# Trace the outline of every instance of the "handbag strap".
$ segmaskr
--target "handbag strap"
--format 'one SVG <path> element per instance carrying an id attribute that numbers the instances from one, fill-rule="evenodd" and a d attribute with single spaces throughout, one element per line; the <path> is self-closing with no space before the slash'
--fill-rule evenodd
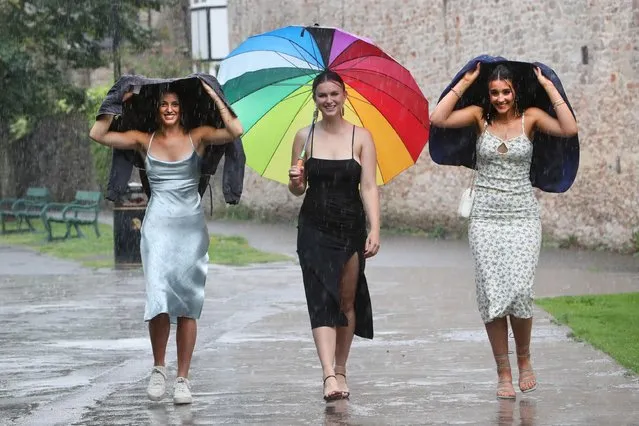
<path id="1" fill-rule="evenodd" d="M 470 187 L 471 191 L 474 191 L 476 178 L 478 173 L 477 168 L 477 159 L 482 140 L 485 132 L 487 128 L 488 124 L 486 120 L 484 120 L 484 130 L 480 136 L 479 137 L 476 148 L 475 159 L 476 157 L 475 163 L 475 167 L 472 172 L 468 186 Z"/>
<path id="2" fill-rule="evenodd" d="M 475 169 L 473 169 L 468 186 L 469 188 L 470 186 L 471 191 L 474 191 L 475 183 L 477 175 L 477 170 Z"/>

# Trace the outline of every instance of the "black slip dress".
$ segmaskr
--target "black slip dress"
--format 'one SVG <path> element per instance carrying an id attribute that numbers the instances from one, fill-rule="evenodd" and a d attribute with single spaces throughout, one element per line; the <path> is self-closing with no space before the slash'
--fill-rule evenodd
<path id="1" fill-rule="evenodd" d="M 354 159 L 353 152 L 350 159 L 336 160 L 313 158 L 313 136 L 311 135 L 310 157 L 305 164 L 305 171 L 307 179 L 307 189 L 298 220 L 298 230 L 297 251 L 302 271 L 308 309 L 312 328 L 324 326 L 339 327 L 348 326 L 347 318 L 340 308 L 339 289 L 341 273 L 346 263 L 354 254 L 358 254 L 359 272 L 355 301 L 356 322 L 355 334 L 364 338 L 373 339 L 373 323 L 371 302 L 364 270 L 365 266 L 364 252 L 367 235 L 365 213 L 359 190 L 361 171 L 361 165 Z M 355 125 L 353 126 L 352 151 L 354 144 Z"/>

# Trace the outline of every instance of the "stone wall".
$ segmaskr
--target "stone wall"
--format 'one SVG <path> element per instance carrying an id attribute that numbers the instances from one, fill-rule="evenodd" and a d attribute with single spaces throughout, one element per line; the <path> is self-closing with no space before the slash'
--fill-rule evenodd
<path id="1" fill-rule="evenodd" d="M 319 23 L 326 26 L 337 26 L 372 39 L 411 71 L 433 108 L 442 90 L 456 72 L 471 58 L 480 54 L 501 55 L 513 60 L 540 61 L 552 67 L 561 78 L 578 119 L 581 145 L 581 164 L 575 185 L 565 194 L 537 193 L 541 203 L 544 232 L 557 239 L 569 239 L 590 246 L 603 246 L 618 249 L 627 248 L 639 224 L 639 109 L 636 102 L 639 95 L 639 0 L 547 0 L 493 1 L 449 0 L 422 2 L 407 0 L 361 1 L 329 0 L 237 0 L 228 2 L 232 48 L 250 35 L 287 25 Z M 438 166 L 432 162 L 426 148 L 416 165 L 381 189 L 384 224 L 429 229 L 440 227 L 461 228 L 465 225 L 455 215 L 459 195 L 468 181 L 469 171 L 459 168 Z M 254 210 L 268 210 L 272 215 L 291 218 L 297 213 L 300 201 L 289 194 L 283 185 L 268 181 L 247 170 L 243 203 Z M 581 56 L 584 49 L 588 52 L 587 61 Z"/>

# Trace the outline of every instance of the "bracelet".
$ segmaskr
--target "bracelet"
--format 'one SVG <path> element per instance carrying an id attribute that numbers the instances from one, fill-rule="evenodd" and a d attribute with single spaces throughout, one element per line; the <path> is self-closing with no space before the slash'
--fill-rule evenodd
<path id="1" fill-rule="evenodd" d="M 450 89 L 460 100 L 462 96 L 453 88 Z"/>
<path id="2" fill-rule="evenodd" d="M 563 104 L 565 104 L 565 102 L 561 97 L 560 99 L 553 102 L 552 103 L 553 108 L 555 108 Z"/>

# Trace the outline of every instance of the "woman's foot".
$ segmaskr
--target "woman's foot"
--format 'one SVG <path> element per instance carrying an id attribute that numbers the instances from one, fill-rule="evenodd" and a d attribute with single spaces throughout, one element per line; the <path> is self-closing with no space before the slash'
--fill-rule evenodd
<path id="1" fill-rule="evenodd" d="M 192 396 L 190 388 L 190 383 L 188 379 L 184 377 L 177 377 L 174 387 L 174 404 L 178 405 L 185 404 L 192 404 Z"/>
<path id="2" fill-rule="evenodd" d="M 153 367 L 149 381 L 147 389 L 147 394 L 149 399 L 153 401 L 159 401 L 165 396 L 166 388 L 167 370 L 165 366 L 158 365 Z"/>
<path id="3" fill-rule="evenodd" d="M 516 397 L 515 390 L 512 384 L 512 375 L 508 355 L 495 355 L 495 360 L 497 365 L 498 381 L 497 391 L 496 395 L 498 399 L 515 399 Z"/>
<path id="4" fill-rule="evenodd" d="M 517 349 L 517 355 L 519 372 L 519 376 L 518 380 L 520 389 L 522 393 L 526 393 L 534 391 L 537 387 L 536 377 L 531 364 L 530 359 L 530 355 L 528 347 Z"/>
<path id="5" fill-rule="evenodd" d="M 332 401 L 344 398 L 340 389 L 335 375 L 327 375 L 323 380 L 324 401 Z"/>
<path id="6" fill-rule="evenodd" d="M 346 379 L 346 370 L 344 366 L 335 366 L 335 374 L 338 384 L 339 388 L 343 395 L 345 399 L 349 398 L 350 394 Z"/>

